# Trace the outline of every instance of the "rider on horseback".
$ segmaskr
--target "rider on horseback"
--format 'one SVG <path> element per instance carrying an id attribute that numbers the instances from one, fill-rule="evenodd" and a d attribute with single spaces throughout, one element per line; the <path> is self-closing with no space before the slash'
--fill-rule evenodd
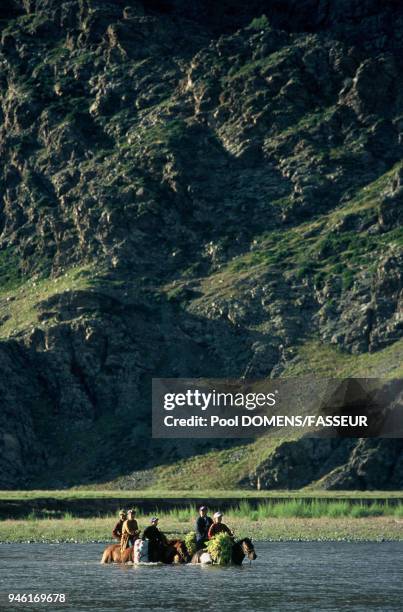
<path id="1" fill-rule="evenodd" d="M 135 511 L 136 510 L 132 509 L 127 511 L 127 520 L 123 524 L 122 528 L 121 543 L 121 553 L 127 548 L 133 545 L 135 540 L 139 537 L 139 533 L 138 524 L 134 517 L 135 515 Z"/>
<path id="2" fill-rule="evenodd" d="M 149 546 L 148 551 L 149 561 L 160 561 L 162 557 L 163 553 L 163 549 L 168 543 L 166 536 L 158 529 L 158 517 L 153 517 L 151 520 L 151 525 L 147 527 L 144 531 L 143 535 L 143 539 L 149 540 Z"/>
<path id="3" fill-rule="evenodd" d="M 124 523 L 127 518 L 127 514 L 125 510 L 121 509 L 119 513 L 119 521 L 118 521 L 113 529 L 112 534 L 113 538 L 114 538 L 120 541 L 121 540 L 123 523 Z"/>
<path id="4" fill-rule="evenodd" d="M 208 538 L 208 533 L 209 529 L 213 523 L 213 521 L 210 516 L 207 515 L 208 507 L 203 505 L 199 510 L 199 516 L 196 521 L 195 527 L 196 537 L 196 549 L 198 550 L 204 547 L 205 542 Z"/>
<path id="5" fill-rule="evenodd" d="M 210 527 L 208 531 L 208 539 L 211 540 L 212 538 L 220 533 L 228 533 L 233 539 L 233 533 L 222 521 L 222 516 L 223 516 L 221 512 L 216 512 L 213 516 L 214 523 Z"/>

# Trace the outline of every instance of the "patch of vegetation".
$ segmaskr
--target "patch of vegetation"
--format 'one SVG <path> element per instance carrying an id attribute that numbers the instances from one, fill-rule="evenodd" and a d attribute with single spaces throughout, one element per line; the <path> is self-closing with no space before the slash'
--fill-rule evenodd
<path id="1" fill-rule="evenodd" d="M 332 116 L 336 108 L 335 104 L 325 108 L 319 108 L 310 113 L 303 115 L 303 117 L 299 119 L 297 123 L 291 125 L 275 136 L 275 139 L 282 139 L 291 135 L 298 134 L 303 131 L 310 131 L 318 126 L 322 123 L 328 121 Z"/>
<path id="2" fill-rule="evenodd" d="M 225 514 L 225 519 L 238 538 L 247 536 L 257 541 L 262 540 L 281 541 L 350 540 L 354 541 L 367 540 L 403 540 L 403 527 L 401 506 L 394 508 L 370 506 L 354 506 L 346 513 L 344 503 L 330 504 L 324 515 L 320 513 L 317 505 L 285 505 L 280 509 L 275 509 L 277 505 L 264 504 L 256 510 L 251 510 L 245 506 L 243 510 L 235 509 Z M 116 513 L 105 517 L 75 518 L 69 512 L 59 519 L 51 518 L 39 519 L 32 512 L 27 519 L 19 520 L 7 519 L 0 522 L 0 542 L 72 542 L 110 542 L 110 535 L 119 507 L 117 502 Z M 176 518 L 164 513 L 159 513 L 161 529 L 170 537 L 185 537 L 192 528 L 196 517 L 196 510 L 194 507 L 187 515 L 187 522 L 178 522 Z M 140 529 L 149 523 L 149 517 L 140 513 L 137 517 Z M 251 520 L 250 511 L 260 513 L 260 517 Z M 310 516 L 300 516 L 306 513 Z"/>
<path id="3" fill-rule="evenodd" d="M 382 503 L 377 501 L 368 503 L 360 501 L 331 500 L 321 499 L 307 500 L 295 498 L 283 501 L 276 500 L 272 503 L 269 499 L 256 505 L 247 500 L 242 501 L 225 511 L 225 516 L 229 521 L 242 518 L 254 521 L 259 521 L 271 518 L 318 518 L 327 517 L 332 518 L 347 517 L 354 518 L 384 516 L 402 517 L 403 511 L 403 503 L 388 503 L 387 499 Z M 181 522 L 187 522 L 194 519 L 195 510 L 194 505 L 190 505 L 168 511 L 159 511 L 159 515 L 168 521 Z"/>
<path id="4" fill-rule="evenodd" d="M 186 139 L 187 131 L 187 126 L 184 120 L 180 119 L 174 119 L 165 123 L 161 123 L 148 127 L 143 126 L 141 129 L 135 131 L 130 137 L 129 143 L 121 148 L 130 148 L 133 146 L 142 148 L 155 147 L 162 149 L 175 148 L 184 144 Z"/>
<path id="5" fill-rule="evenodd" d="M 276 66 L 278 66 L 287 60 L 291 60 L 295 52 L 295 48 L 291 46 L 286 46 L 264 57 L 243 64 L 240 68 L 230 69 L 227 75 L 222 79 L 222 83 L 225 84 L 229 83 L 235 79 L 242 78 L 246 78 L 254 73 L 255 71 L 264 72 Z"/>
<path id="6" fill-rule="evenodd" d="M 301 279 L 306 276 L 312 276 L 319 286 L 332 277 L 342 275 L 342 287 L 344 291 L 351 289 L 356 273 L 365 266 L 371 273 L 375 262 L 379 261 L 379 257 L 393 245 L 399 246 L 403 244 L 403 228 L 396 228 L 381 234 L 364 230 L 357 231 L 357 226 L 364 224 L 371 225 L 372 220 L 376 221 L 380 195 L 400 165 L 397 165 L 373 182 L 358 191 L 356 195 L 343 205 L 316 220 L 311 221 L 289 228 L 274 230 L 255 237 L 253 250 L 232 260 L 221 270 L 219 274 L 231 274 L 250 271 L 260 267 L 276 270 L 280 264 L 283 270 L 293 274 L 296 278 Z M 288 198 L 272 203 L 277 207 L 288 206 Z"/>
<path id="7" fill-rule="evenodd" d="M 191 556 L 192 556 L 196 553 L 197 549 L 196 540 L 196 531 L 192 531 L 187 533 L 184 539 L 185 544 L 188 551 Z"/>
<path id="8" fill-rule="evenodd" d="M 354 275 L 351 269 L 347 269 L 342 272 L 342 285 L 343 291 L 348 291 L 353 286 L 354 280 Z"/>
<path id="9" fill-rule="evenodd" d="M 282 376 L 287 377 L 296 377 L 311 374 L 328 378 L 369 377 L 400 378 L 403 376 L 403 339 L 374 353 L 357 355 L 342 352 L 339 348 L 323 344 L 315 340 L 309 341 L 297 348 L 297 354 L 294 360 L 287 365 Z"/>
<path id="10" fill-rule="evenodd" d="M 238 518 L 239 517 L 248 518 L 253 521 L 258 521 L 270 518 L 320 518 L 325 517 L 334 518 L 345 517 L 358 518 L 363 517 L 390 516 L 399 517 L 403 510 L 403 504 L 393 505 L 386 502 L 382 504 L 377 502 L 368 504 L 358 503 L 351 503 L 347 501 L 330 501 L 322 500 L 306 501 L 302 499 L 288 500 L 290 501 L 272 503 L 265 502 L 255 507 L 246 501 L 241 502 L 238 508 L 226 512 L 226 516 Z"/>
<path id="11" fill-rule="evenodd" d="M 403 501 L 403 491 L 335 491 L 304 489 L 294 491 L 274 490 L 263 490 L 259 491 L 246 489 L 221 490 L 213 489 L 179 490 L 169 490 L 165 488 L 129 489 L 106 489 L 104 483 L 96 488 L 87 489 L 83 486 L 69 489 L 35 490 L 0 490 L 0 500 L 11 500 L 27 502 L 39 499 L 57 499 L 61 501 L 75 499 L 116 499 L 116 508 L 119 509 L 122 499 L 130 498 L 133 504 L 138 500 L 153 498 L 158 498 L 170 500 L 177 498 L 186 499 L 193 499 L 196 494 L 197 499 L 203 499 L 207 501 L 211 499 L 241 501 L 247 498 L 278 499 L 283 498 L 287 500 L 309 497 L 314 497 L 320 499 L 341 499 L 346 498 L 359 500 L 362 498 L 369 499 L 373 498 L 386 500 L 391 499 L 399 499 Z"/>
<path id="12" fill-rule="evenodd" d="M 33 13 L 26 14 L 7 21 L 8 26 L 3 29 L 3 35 L 7 33 L 12 35 L 16 33 L 20 35 L 20 32 L 31 35 L 34 34 L 39 26 L 47 22 L 49 20 L 45 14 L 41 13 L 31 12 Z"/>
<path id="13" fill-rule="evenodd" d="M 168 301 L 179 302 L 183 301 L 186 297 L 186 290 L 182 285 L 171 288 L 166 294 Z"/>
<path id="14" fill-rule="evenodd" d="M 0 304 L 0 317 L 4 322 L 0 327 L 0 338 L 7 338 L 25 330 L 32 326 L 41 327 L 44 323 L 39 322 L 37 305 L 55 294 L 88 288 L 91 284 L 92 276 L 83 274 L 93 268 L 90 264 L 68 270 L 61 276 L 55 278 L 37 279 L 26 279 L 23 283 L 18 280 L 16 264 L 14 258 L 14 268 L 10 267 L 9 286 L 2 289 Z"/>
<path id="15" fill-rule="evenodd" d="M 277 437 L 273 438 L 268 437 L 234 447 L 221 450 L 213 450 L 203 455 L 197 455 L 188 459 L 182 460 L 170 465 L 159 466 L 153 469 L 153 476 L 155 480 L 154 486 L 170 490 L 180 489 L 197 490 L 201 488 L 207 488 L 226 489 L 238 486 L 239 481 L 249 474 L 255 467 L 271 454 L 277 446 L 283 442 L 284 438 Z"/>
<path id="16" fill-rule="evenodd" d="M 21 266 L 20 268 L 21 261 L 20 257 L 14 247 L 8 247 L 0 251 L 0 294 L 6 292 L 16 289 L 24 282 L 24 278 L 21 272 Z"/>
<path id="17" fill-rule="evenodd" d="M 399 162 L 395 164 L 386 172 L 373 181 L 362 187 L 348 200 L 334 210 L 331 214 L 331 218 L 335 224 L 342 219 L 352 214 L 369 214 L 378 210 L 380 199 L 384 190 L 390 183 L 392 178 L 403 166 L 403 162 Z"/>
<path id="18" fill-rule="evenodd" d="M 262 30 L 266 29 L 270 27 L 270 23 L 269 20 L 265 14 L 263 14 L 259 17 L 257 17 L 252 20 L 247 29 L 258 30 Z"/>

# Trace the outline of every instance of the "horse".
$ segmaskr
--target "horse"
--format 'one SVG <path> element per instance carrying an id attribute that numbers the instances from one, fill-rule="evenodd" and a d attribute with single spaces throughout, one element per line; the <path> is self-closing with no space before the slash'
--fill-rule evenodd
<path id="1" fill-rule="evenodd" d="M 102 555 L 101 564 L 114 563 L 133 563 L 138 562 L 137 557 L 135 560 L 135 547 L 134 545 L 127 548 L 122 552 L 121 549 L 120 544 L 112 544 L 107 547 Z M 145 557 L 148 561 L 148 546 L 145 552 Z M 136 540 L 136 541 L 143 542 L 140 540 Z"/>
<path id="2" fill-rule="evenodd" d="M 178 539 L 169 540 L 161 549 L 161 553 L 155 561 L 167 564 L 180 563 L 189 563 L 191 558 L 184 542 Z M 133 546 L 126 548 L 121 554 L 120 544 L 112 544 L 105 549 L 101 561 L 102 564 L 111 563 L 134 563 L 139 561 L 135 554 L 135 547 Z M 148 550 L 144 557 L 144 562 L 148 562 Z"/>
<path id="3" fill-rule="evenodd" d="M 231 563 L 235 565 L 241 565 L 246 556 L 251 561 L 257 558 L 252 541 L 248 538 L 243 538 L 243 539 L 233 544 L 231 554 Z M 213 562 L 210 554 L 207 549 L 201 549 L 194 554 L 191 561 L 192 564 L 212 564 Z"/>
<path id="4" fill-rule="evenodd" d="M 191 558 L 185 544 L 182 540 L 176 539 L 169 540 L 165 539 L 163 543 L 151 542 L 150 540 L 149 555 L 148 561 L 158 562 L 166 564 L 186 563 L 190 562 Z"/>
<path id="5" fill-rule="evenodd" d="M 114 563 L 134 563 L 134 546 L 129 547 L 124 550 L 122 554 L 120 544 L 112 544 L 107 547 L 102 555 L 101 564 Z"/>
<path id="6" fill-rule="evenodd" d="M 256 560 L 257 556 L 251 539 L 248 538 L 244 538 L 238 542 L 234 543 L 232 548 L 231 559 L 232 564 L 237 565 L 241 565 L 246 556 L 250 561 Z"/>
<path id="7" fill-rule="evenodd" d="M 162 562 L 169 564 L 175 563 L 179 564 L 190 563 L 191 557 L 184 542 L 179 539 L 173 539 L 168 541 L 162 552 Z"/>
<path id="8" fill-rule="evenodd" d="M 122 561 L 121 555 L 120 544 L 112 544 L 107 547 L 103 553 L 101 561 L 102 564 L 111 563 L 121 563 Z M 126 551 L 123 552 L 126 553 Z"/>

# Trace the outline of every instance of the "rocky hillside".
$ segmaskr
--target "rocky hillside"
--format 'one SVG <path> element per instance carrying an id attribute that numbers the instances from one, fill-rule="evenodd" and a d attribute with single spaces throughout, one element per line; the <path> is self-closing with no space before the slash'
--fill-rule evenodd
<path id="1" fill-rule="evenodd" d="M 6 0 L 0 6 L 0 140 L 2 167 L 0 222 L 0 487 L 60 486 L 117 479 L 125 485 L 152 484 L 156 478 L 173 486 L 198 486 L 197 475 L 213 463 L 219 470 L 210 481 L 215 486 L 250 484 L 258 473 L 269 487 L 303 486 L 317 481 L 328 487 L 398 488 L 403 485 L 402 442 L 350 441 L 337 451 L 328 441 L 258 442 L 229 448 L 190 440 L 180 444 L 149 440 L 151 376 L 294 376 L 310 372 L 325 376 L 402 376 L 403 336 L 403 161 L 403 9 L 400 1 L 356 0 L 284 0 L 216 3 L 209 1 Z M 291 464 L 302 457 L 312 465 L 302 480 L 289 477 Z M 372 479 L 374 460 L 380 476 Z"/>

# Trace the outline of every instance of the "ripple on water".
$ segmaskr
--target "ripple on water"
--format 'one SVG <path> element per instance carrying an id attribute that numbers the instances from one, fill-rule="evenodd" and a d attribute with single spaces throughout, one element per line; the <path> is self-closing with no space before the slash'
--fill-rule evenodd
<path id="1" fill-rule="evenodd" d="M 68 602 L 64 605 L 50 606 L 47 610 L 103 611 L 131 609 L 157 612 L 192 611 L 196 609 L 228 611 L 244 608 L 251 612 L 284 610 L 301 612 L 324 611 L 352 611 L 361 612 L 402 610 L 403 592 L 401 577 L 403 573 L 403 542 L 358 543 L 346 542 L 264 542 L 255 544 L 258 558 L 253 564 L 245 563 L 241 568 L 231 567 L 142 565 L 138 566 L 104 565 L 99 564 L 104 544 L 29 544 L 0 545 L 0 609 L 39 610 L 30 604 L 13 606 L 6 605 L 5 595 L 10 592 L 55 593 L 66 592 Z"/>

